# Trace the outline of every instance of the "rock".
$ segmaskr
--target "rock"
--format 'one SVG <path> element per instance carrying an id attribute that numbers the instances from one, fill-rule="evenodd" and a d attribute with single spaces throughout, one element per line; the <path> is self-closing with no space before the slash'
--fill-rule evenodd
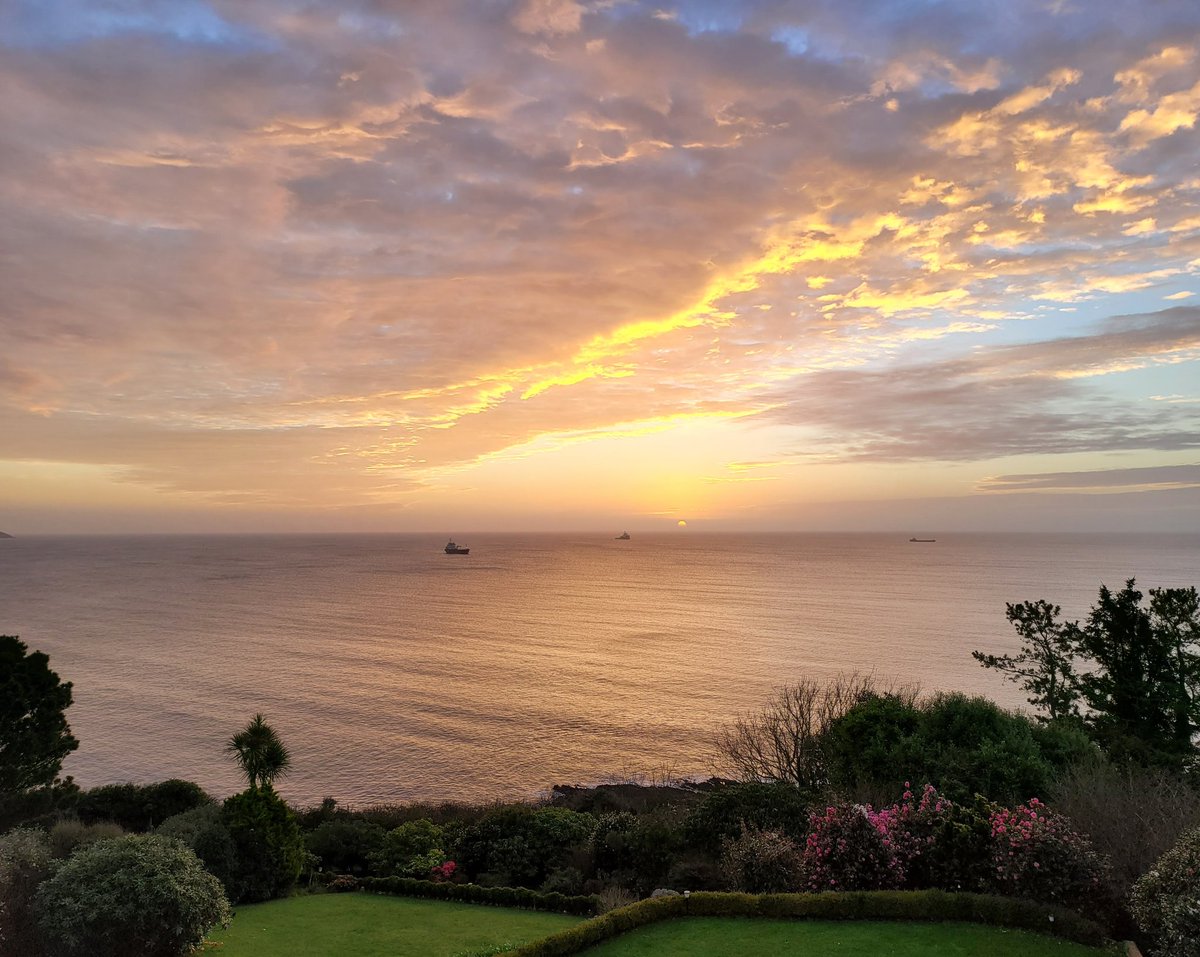
<path id="1" fill-rule="evenodd" d="M 679 892 L 672 889 L 664 888 L 658 888 L 653 891 L 651 895 L 651 899 L 674 896 L 681 896 Z"/>

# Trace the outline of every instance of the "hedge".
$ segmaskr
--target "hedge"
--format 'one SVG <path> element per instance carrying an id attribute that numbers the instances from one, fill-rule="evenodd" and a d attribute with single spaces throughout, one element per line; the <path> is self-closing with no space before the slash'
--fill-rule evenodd
<path id="1" fill-rule="evenodd" d="M 598 899 L 593 896 L 571 896 L 555 892 L 543 893 L 525 888 L 499 887 L 487 887 L 475 884 L 459 884 L 398 877 L 379 878 L 368 877 L 360 879 L 360 885 L 364 891 L 391 895 L 428 898 L 590 916 L 598 912 Z"/>
<path id="2" fill-rule="evenodd" d="M 1059 908 L 1011 898 L 932 891 L 878 891 L 759 895 L 701 892 L 685 896 L 670 896 L 644 900 L 587 921 L 572 928 L 508 952 L 505 957 L 565 957 L 623 933 L 655 922 L 687 916 L 726 917 L 754 917 L 778 919 L 957 921 L 1028 930 L 1048 934 L 1090 946 L 1100 946 L 1107 940 L 1100 926 L 1072 912 Z"/>

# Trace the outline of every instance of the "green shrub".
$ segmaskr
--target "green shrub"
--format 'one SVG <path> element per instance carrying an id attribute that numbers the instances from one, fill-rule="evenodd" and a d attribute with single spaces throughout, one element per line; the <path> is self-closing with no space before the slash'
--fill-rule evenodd
<path id="1" fill-rule="evenodd" d="M 385 833 L 382 827 L 370 822 L 350 817 L 336 817 L 319 825 L 303 837 L 308 851 L 318 857 L 324 870 L 361 875 L 367 872 L 370 859 L 384 843 Z"/>
<path id="2" fill-rule="evenodd" d="M 267 900 L 283 895 L 296 883 L 304 863 L 306 853 L 302 835 L 294 815 L 281 798 L 269 786 L 232 796 L 225 801 L 223 817 L 236 850 L 237 872 L 235 880 L 237 887 L 235 902 L 250 902 Z"/>
<path id="3" fill-rule="evenodd" d="M 236 846 L 225 820 L 224 808 L 220 805 L 209 803 L 166 819 L 155 831 L 158 835 L 179 840 L 191 849 L 203 863 L 206 869 L 221 882 L 229 899 L 233 901 L 238 900 L 241 891 L 240 872 Z"/>
<path id="4" fill-rule="evenodd" d="M 107 785 L 88 790 L 81 795 L 76 806 L 76 812 L 83 823 L 114 822 L 126 830 L 139 833 L 149 831 L 168 818 L 202 805 L 212 803 L 213 799 L 195 783 L 177 779 L 146 785 L 127 783 Z"/>
<path id="5" fill-rule="evenodd" d="M 800 888 L 803 875 L 801 850 L 791 838 L 777 832 L 745 828 L 737 838 L 725 840 L 722 853 L 722 872 L 728 885 L 735 890 L 753 893 L 778 893 L 794 891 Z"/>
<path id="6" fill-rule="evenodd" d="M 1047 794 L 1062 769 L 1095 756 L 1095 749 L 1078 729 L 1062 725 L 1040 726 L 1023 715 L 1007 712 L 986 699 L 954 693 L 938 695 L 913 704 L 894 697 L 872 697 L 856 705 L 831 725 L 824 741 L 831 783 L 853 798 L 882 803 L 900 792 L 904 779 L 931 783 L 945 796 L 955 801 L 969 800 L 977 793 L 1000 803 L 1013 804 Z"/>
<path id="7" fill-rule="evenodd" d="M 596 897 L 551 893 L 541 893 L 525 888 L 501 887 L 487 887 L 476 884 L 457 884 L 397 877 L 379 878 L 369 877 L 361 880 L 360 884 L 366 892 L 484 904 L 581 915 L 596 914 L 598 902 Z"/>
<path id="8" fill-rule="evenodd" d="M 18 828 L 0 836 L 0 953 L 30 957 L 39 957 L 43 952 L 41 935 L 37 926 L 34 900 L 39 885 L 53 874 L 59 865 L 53 856 L 45 833 L 36 829 Z"/>
<path id="9" fill-rule="evenodd" d="M 60 860 L 68 857 L 78 849 L 94 843 L 99 840 L 122 836 L 125 832 L 119 825 L 109 822 L 104 822 L 93 824 L 85 824 L 75 818 L 67 818 L 55 823 L 49 833 L 49 847 L 53 857 Z"/>
<path id="10" fill-rule="evenodd" d="M 122 957 L 135 953 L 143 957 L 174 957 L 191 953 L 214 925 L 229 923 L 229 904 L 218 881 L 204 869 L 197 857 L 180 842 L 156 836 L 129 835 L 98 842 L 75 853 L 39 890 L 36 901 L 39 924 L 52 952 L 63 957 Z"/>
<path id="11" fill-rule="evenodd" d="M 538 887 L 545 881 L 549 871 L 565 865 L 571 850 L 589 842 L 597 822 L 593 816 L 555 807 L 533 808 L 523 804 L 498 808 L 463 829 L 455 850 L 455 860 L 471 876 L 490 884 Z"/>
<path id="12" fill-rule="evenodd" d="M 1155 957 L 1191 957 L 1200 952 L 1200 827 L 1185 833 L 1134 886 L 1131 898 L 1131 909 L 1141 929 L 1156 940 Z"/>
<path id="13" fill-rule="evenodd" d="M 381 876 L 397 876 L 417 878 L 427 878 L 431 868 L 441 864 L 446 858 L 443 849 L 446 845 L 446 834 L 442 827 L 426 819 L 419 819 L 401 824 L 381 837 L 379 845 L 370 855 L 370 868 L 372 873 Z"/>
<path id="14" fill-rule="evenodd" d="M 691 845 L 712 853 L 719 853 L 723 841 L 738 838 L 744 828 L 778 832 L 799 840 L 805 836 L 808 826 L 809 802 L 795 786 L 780 782 L 746 782 L 730 784 L 708 792 L 688 812 L 683 825 L 684 834 Z"/>

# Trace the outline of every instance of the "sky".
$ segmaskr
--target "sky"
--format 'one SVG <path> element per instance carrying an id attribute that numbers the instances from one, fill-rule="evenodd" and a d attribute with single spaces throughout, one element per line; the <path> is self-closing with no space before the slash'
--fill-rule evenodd
<path id="1" fill-rule="evenodd" d="M 1193 0 L 806 0 L 663 0 L 0 0 L 0 529 L 10 532 L 668 530 L 905 530 L 1200 531 L 1200 5 Z"/>

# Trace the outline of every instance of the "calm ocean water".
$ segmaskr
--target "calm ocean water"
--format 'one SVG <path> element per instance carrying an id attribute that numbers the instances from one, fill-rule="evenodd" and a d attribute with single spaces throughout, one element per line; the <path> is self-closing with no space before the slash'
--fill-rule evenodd
<path id="1" fill-rule="evenodd" d="M 1131 575 L 1144 587 L 1200 584 L 1200 536 L 938 535 L 934 544 L 910 544 L 903 535 L 705 535 L 690 531 L 620 540 L 593 534 L 460 536 L 470 556 L 445 556 L 440 538 L 419 535 L 38 537 L 0 541 L 0 630 L 48 653 L 58 674 L 75 685 L 69 720 L 82 745 L 65 768 L 83 785 L 186 777 L 221 795 L 238 789 L 238 779 L 222 743 L 259 710 L 293 749 L 294 770 L 279 786 L 292 802 L 313 804 L 328 794 L 350 804 L 423 798 L 487 798 L 530 795 L 555 783 L 580 783 L 628 773 L 706 774 L 714 769 L 712 731 L 740 710 L 755 709 L 780 682 L 856 669 L 918 683 L 926 690 L 965 690 L 1019 707 L 1022 693 L 970 659 L 971 649 L 1015 649 L 1004 602 L 1046 597 L 1074 618 L 1086 614 L 1101 582 L 1118 587 Z"/>

